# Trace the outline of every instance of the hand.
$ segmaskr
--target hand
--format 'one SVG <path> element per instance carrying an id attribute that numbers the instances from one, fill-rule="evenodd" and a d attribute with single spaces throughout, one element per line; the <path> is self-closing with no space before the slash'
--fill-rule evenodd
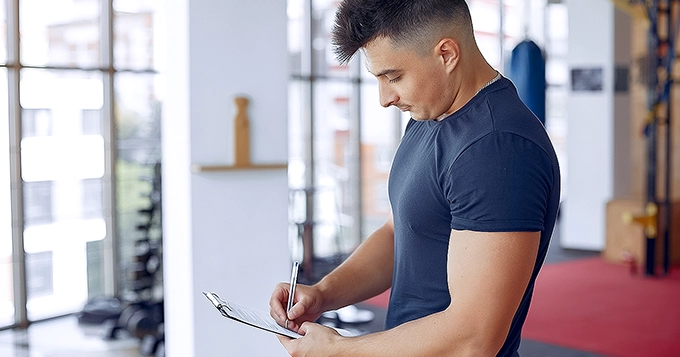
<path id="1" fill-rule="evenodd" d="M 340 341 L 344 338 L 335 330 L 316 323 L 304 322 L 298 331 L 303 337 L 294 340 L 284 336 L 278 336 L 281 343 L 287 351 L 292 357 L 327 357 L 333 355 L 334 352 L 338 352 L 336 343 Z"/>
<path id="2" fill-rule="evenodd" d="M 291 330 L 299 333 L 300 326 L 305 322 L 315 322 L 321 315 L 322 311 L 322 300 L 321 295 L 316 288 L 304 285 L 298 284 L 296 288 L 293 304 L 293 306 L 287 315 L 286 310 L 289 292 L 289 283 L 278 283 L 271 296 L 269 304 L 270 308 L 270 314 L 279 325 L 286 327 L 286 317 L 289 321 L 287 328 Z"/>

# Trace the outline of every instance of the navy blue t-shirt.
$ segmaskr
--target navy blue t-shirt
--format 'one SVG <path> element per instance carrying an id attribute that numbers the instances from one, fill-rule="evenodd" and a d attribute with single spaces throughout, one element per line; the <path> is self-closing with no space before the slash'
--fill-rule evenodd
<path id="1" fill-rule="evenodd" d="M 521 329 L 527 313 L 536 277 L 543 263 L 554 226 L 560 199 L 560 175 L 558 162 L 552 145 L 542 124 L 520 100 L 512 83 L 505 78 L 501 78 L 471 99 L 464 107 L 441 121 L 410 121 L 395 156 L 389 179 L 389 196 L 394 216 L 395 238 L 395 256 L 393 281 L 386 324 L 388 328 L 444 310 L 450 303 L 447 279 L 447 254 L 451 229 L 490 232 L 508 232 L 541 231 L 540 245 L 531 280 L 515 315 L 507 338 L 498 356 L 514 356 L 519 346 Z"/>

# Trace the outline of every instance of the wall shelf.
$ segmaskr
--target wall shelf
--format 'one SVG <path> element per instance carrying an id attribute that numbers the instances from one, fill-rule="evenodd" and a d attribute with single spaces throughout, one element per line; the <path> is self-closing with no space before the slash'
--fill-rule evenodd
<path id="1" fill-rule="evenodd" d="M 233 98 L 237 108 L 236 116 L 234 120 L 234 130 L 235 134 L 234 141 L 234 163 L 231 165 L 212 165 L 192 163 L 190 168 L 193 173 L 221 172 L 230 171 L 257 170 L 264 170 L 287 169 L 288 163 L 264 164 L 253 164 L 250 160 L 250 126 L 247 114 L 247 109 L 250 100 L 246 97 L 240 96 Z"/>
<path id="2" fill-rule="evenodd" d="M 192 164 L 191 167 L 191 171 L 194 173 L 219 172 L 231 171 L 248 170 L 266 170 L 283 169 L 287 169 L 288 165 L 287 163 L 283 163 L 279 164 L 259 164 L 237 165 L 214 165 Z"/>

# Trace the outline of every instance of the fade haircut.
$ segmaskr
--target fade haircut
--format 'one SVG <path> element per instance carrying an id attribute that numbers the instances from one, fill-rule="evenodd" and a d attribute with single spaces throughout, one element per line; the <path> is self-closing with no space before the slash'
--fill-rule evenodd
<path id="1" fill-rule="evenodd" d="M 448 35 L 453 31 L 460 37 L 456 39 L 464 42 L 469 40 L 474 41 L 472 22 L 468 6 L 465 0 L 344 0 L 340 4 L 336 13 L 335 22 L 332 32 L 332 42 L 336 56 L 339 62 L 344 64 L 348 62 L 358 50 L 374 39 L 380 37 L 384 37 L 390 39 L 394 45 L 410 47 L 423 55 L 442 38 Z"/>

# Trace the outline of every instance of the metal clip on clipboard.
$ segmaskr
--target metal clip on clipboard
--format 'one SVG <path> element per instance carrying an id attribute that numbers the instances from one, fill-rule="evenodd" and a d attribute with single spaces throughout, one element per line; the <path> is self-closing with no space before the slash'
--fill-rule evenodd
<path id="1" fill-rule="evenodd" d="M 227 313 L 222 309 L 225 308 L 230 311 L 233 311 L 227 302 L 220 298 L 216 293 L 210 292 L 203 292 L 203 293 L 208 299 L 225 317 L 229 317 Z"/>

